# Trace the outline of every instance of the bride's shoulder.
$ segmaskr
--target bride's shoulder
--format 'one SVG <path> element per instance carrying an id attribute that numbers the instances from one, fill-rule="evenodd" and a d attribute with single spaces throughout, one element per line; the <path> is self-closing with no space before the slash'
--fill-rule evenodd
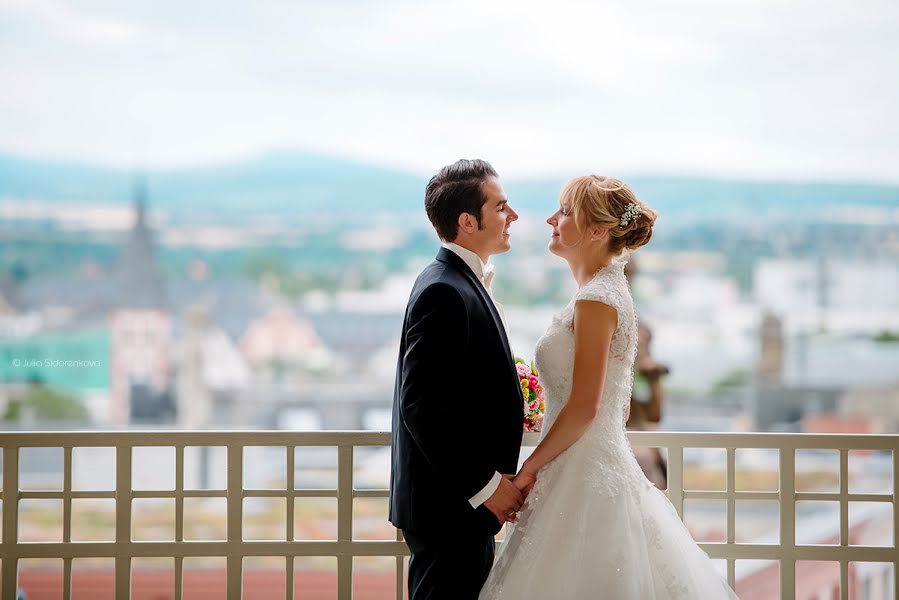
<path id="1" fill-rule="evenodd" d="M 576 292 L 573 303 L 582 300 L 599 302 L 607 304 L 620 311 L 629 292 L 622 265 L 614 264 L 601 270 L 588 282 Z"/>

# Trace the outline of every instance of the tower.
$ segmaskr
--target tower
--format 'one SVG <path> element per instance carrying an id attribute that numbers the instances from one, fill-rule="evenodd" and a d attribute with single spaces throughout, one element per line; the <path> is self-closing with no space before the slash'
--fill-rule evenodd
<path id="1" fill-rule="evenodd" d="M 758 373 L 761 383 L 776 385 L 782 383 L 784 372 L 784 341 L 782 321 L 770 313 L 766 313 L 763 318 L 760 331 L 760 340 L 761 344 L 758 369 Z"/>
<path id="2" fill-rule="evenodd" d="M 110 312 L 110 369 L 111 393 L 110 419 L 113 424 L 125 426 L 136 412 L 143 414 L 158 412 L 157 406 L 162 406 L 168 385 L 172 328 L 171 316 L 166 304 L 162 278 L 156 266 L 154 245 L 147 217 L 147 186 L 144 176 L 138 175 L 135 179 L 133 193 L 135 221 L 127 240 L 117 275 L 116 302 Z M 144 406 L 135 406 L 139 400 Z"/>

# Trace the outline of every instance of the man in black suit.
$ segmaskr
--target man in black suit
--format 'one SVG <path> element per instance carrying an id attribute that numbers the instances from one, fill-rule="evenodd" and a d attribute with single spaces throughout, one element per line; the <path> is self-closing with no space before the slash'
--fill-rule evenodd
<path id="1" fill-rule="evenodd" d="M 525 498 L 510 479 L 517 468 L 523 425 L 523 398 L 505 328 L 502 310 L 489 289 L 493 273 L 489 258 L 510 248 L 509 227 L 519 216 L 513 211 L 492 167 L 483 160 L 461 160 L 438 171 L 426 188 L 425 209 L 443 244 L 434 262 L 427 266 L 415 282 L 405 314 L 398 362 L 392 421 L 392 461 L 389 517 L 393 524 L 402 530 L 411 553 L 408 578 L 410 600 L 475 600 L 493 564 L 495 535 L 506 521 L 513 521 Z"/>

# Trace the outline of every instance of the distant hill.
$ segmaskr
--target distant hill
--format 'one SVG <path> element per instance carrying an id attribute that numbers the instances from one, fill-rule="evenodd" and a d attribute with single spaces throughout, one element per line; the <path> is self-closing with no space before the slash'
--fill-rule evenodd
<path id="1" fill-rule="evenodd" d="M 304 154 L 274 154 L 250 161 L 203 168 L 151 171 L 146 174 L 152 205 L 177 214 L 189 209 L 214 211 L 220 213 L 298 212 L 302 213 L 341 212 L 348 210 L 421 210 L 420 195 L 426 181 L 419 177 L 347 160 Z M 129 202 L 135 174 L 130 171 L 62 163 L 24 160 L 0 155 L 0 197 L 30 198 L 57 202 L 76 201 Z"/>
<path id="2" fill-rule="evenodd" d="M 192 212 L 212 213 L 228 221 L 249 214 L 321 215 L 407 213 L 421 214 L 425 177 L 345 159 L 301 153 L 278 153 L 243 162 L 200 168 L 147 172 L 152 206 L 168 210 L 176 219 Z M 899 186 L 856 183 L 830 183 L 756 182 L 716 179 L 658 177 L 627 177 L 639 196 L 663 214 L 668 222 L 771 219 L 811 222 L 842 207 L 871 207 L 877 209 L 899 209 Z M 121 203 L 130 201 L 133 174 L 130 170 L 95 167 L 70 163 L 30 160 L 0 154 L 0 198 L 36 199 L 54 202 L 98 202 Z M 504 185 L 515 209 L 549 214 L 555 205 L 563 180 L 543 179 L 534 181 L 504 180 Z"/>
<path id="3" fill-rule="evenodd" d="M 829 220 L 834 220 L 834 215 L 861 207 L 869 207 L 881 212 L 899 209 L 899 186 L 856 183 L 778 182 L 754 182 L 734 180 L 636 176 L 624 177 L 640 198 L 664 216 L 666 222 L 682 223 L 699 221 L 728 222 L 743 220 L 809 222 L 817 221 L 827 216 Z M 550 203 L 556 203 L 563 181 L 519 181 L 505 182 L 504 187 L 510 197 L 515 199 L 515 207 L 544 209 Z"/>

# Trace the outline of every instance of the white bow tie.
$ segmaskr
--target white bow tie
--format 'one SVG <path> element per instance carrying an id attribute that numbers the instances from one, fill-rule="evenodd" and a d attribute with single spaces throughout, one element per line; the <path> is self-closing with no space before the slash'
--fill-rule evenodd
<path id="1" fill-rule="evenodd" d="M 489 291 L 491 288 L 491 283 L 493 279 L 495 273 L 493 265 L 488 265 L 485 269 L 484 275 L 482 279 L 483 284 L 485 288 Z"/>

